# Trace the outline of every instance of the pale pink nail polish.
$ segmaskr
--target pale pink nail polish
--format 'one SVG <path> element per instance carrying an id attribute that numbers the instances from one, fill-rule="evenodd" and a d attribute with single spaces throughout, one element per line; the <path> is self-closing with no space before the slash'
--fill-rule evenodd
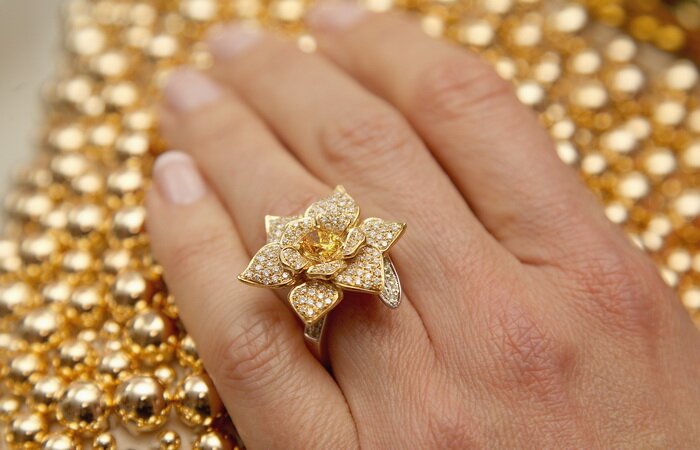
<path id="1" fill-rule="evenodd" d="M 191 112 L 198 109 L 215 102 L 222 96 L 223 90 L 217 83 L 204 74 L 195 70 L 186 68 L 182 68 L 175 71 L 169 76 L 166 82 L 164 93 L 168 107 L 179 113 Z"/>
<path id="2" fill-rule="evenodd" d="M 153 178 L 156 186 L 162 197 L 172 204 L 183 205 L 194 203 L 203 197 L 207 190 L 205 182 L 198 170 L 195 163 L 189 155 L 180 151 L 168 151 L 157 158 L 153 170 Z"/>
<path id="3" fill-rule="evenodd" d="M 244 24 L 235 24 L 222 27 L 212 34 L 207 40 L 211 52 L 215 59 L 223 61 L 233 59 L 247 50 L 251 47 L 260 39 L 261 35 L 260 29 L 252 25 Z"/>
<path id="4" fill-rule="evenodd" d="M 360 21 L 367 13 L 368 11 L 355 2 L 331 0 L 327 2 L 318 2 L 307 14 L 306 21 L 309 26 L 316 29 L 333 31 L 346 29 L 351 27 Z"/>

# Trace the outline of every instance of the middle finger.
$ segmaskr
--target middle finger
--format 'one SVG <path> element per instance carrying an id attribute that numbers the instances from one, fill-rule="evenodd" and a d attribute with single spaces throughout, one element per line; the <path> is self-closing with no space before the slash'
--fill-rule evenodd
<path id="1" fill-rule="evenodd" d="M 211 40 L 211 48 L 217 62 L 214 69 L 215 76 L 235 89 L 267 122 L 310 171 L 329 184 L 342 184 L 387 212 L 386 218 L 410 221 L 412 229 L 394 252 L 397 266 L 411 269 L 414 274 L 427 274 L 404 279 L 405 288 L 434 338 L 444 335 L 447 342 L 454 342 L 454 333 L 465 334 L 451 318 L 470 315 L 469 305 L 464 300 L 464 290 L 474 291 L 484 283 L 497 284 L 497 280 L 486 280 L 504 268 L 515 269 L 517 261 L 483 228 L 450 180 L 399 113 L 320 56 L 302 53 L 288 40 L 253 29 L 238 25 L 223 30 Z M 458 279 L 460 283 L 445 283 L 446 279 Z"/>

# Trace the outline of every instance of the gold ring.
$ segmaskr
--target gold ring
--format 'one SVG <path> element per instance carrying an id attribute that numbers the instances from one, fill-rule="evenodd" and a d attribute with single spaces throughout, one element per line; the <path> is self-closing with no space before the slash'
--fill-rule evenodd
<path id="1" fill-rule="evenodd" d="M 328 313 L 340 303 L 346 290 L 378 295 L 381 301 L 390 308 L 397 308 L 401 301 L 401 287 L 397 272 L 388 254 L 391 247 L 403 234 L 407 224 L 396 222 L 389 222 L 379 218 L 366 218 L 360 222 L 360 208 L 342 186 L 338 186 L 331 195 L 310 205 L 302 216 L 265 216 L 267 242 L 255 255 L 247 267 L 238 277 L 240 281 L 254 286 L 272 288 L 291 288 L 286 299 L 305 326 L 305 338 L 311 349 L 321 360 L 325 360 L 322 342 Z"/>

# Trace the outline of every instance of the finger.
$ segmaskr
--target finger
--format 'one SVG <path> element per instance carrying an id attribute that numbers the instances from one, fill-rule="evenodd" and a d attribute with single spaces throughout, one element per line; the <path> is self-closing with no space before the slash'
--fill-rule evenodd
<path id="1" fill-rule="evenodd" d="M 361 199 L 369 199 L 380 207 L 382 216 L 391 219 L 403 219 L 410 222 L 409 231 L 393 251 L 398 267 L 409 268 L 414 275 L 403 279 L 405 288 L 434 340 L 455 343 L 455 336 L 465 335 L 451 319 L 468 315 L 463 292 L 476 287 L 470 283 L 482 283 L 484 274 L 494 274 L 510 262 L 505 253 L 474 217 L 452 184 L 399 114 L 321 58 L 302 53 L 287 40 L 235 25 L 212 38 L 212 49 L 217 60 L 214 71 L 221 81 L 231 85 L 270 125 L 294 153 L 313 173 L 326 182 L 340 181 Z M 444 283 L 445 276 L 456 273 L 462 284 Z M 477 278 L 476 265 L 481 269 L 492 264 L 493 270 L 481 270 Z M 439 295 L 445 302 L 436 303 L 432 295 Z M 246 38 L 249 46 L 242 49 L 240 45 Z M 434 276 L 414 276 L 427 273 Z"/>
<path id="2" fill-rule="evenodd" d="M 502 80 L 490 66 L 476 55 L 449 43 L 427 37 L 415 21 L 398 14 L 370 14 L 349 2 L 322 3 L 310 13 L 308 22 L 317 38 L 321 51 L 348 72 L 398 108 L 417 130 L 487 228 L 511 251 L 523 261 L 534 264 L 551 263 L 580 255 L 575 249 L 591 243 L 582 238 L 601 234 L 584 232 L 592 228 L 609 231 L 613 229 L 604 217 L 598 204 L 571 170 L 559 160 L 549 137 L 532 112 L 518 101 L 509 82 Z"/>
<path id="3" fill-rule="evenodd" d="M 291 154 L 282 148 L 270 131 L 238 98 L 203 74 L 188 71 L 175 74 L 169 80 L 165 91 L 166 99 L 162 127 L 171 144 L 186 149 L 196 160 L 240 227 L 241 238 L 252 253 L 265 242 L 262 217 L 266 214 L 288 215 L 303 213 L 311 201 L 328 195 L 331 189 L 305 170 Z M 350 295 L 332 312 L 333 323 L 329 324 L 328 337 L 331 362 L 336 376 L 349 399 L 357 391 L 367 392 L 366 385 L 386 386 L 383 380 L 392 379 L 389 374 L 401 370 L 409 373 L 414 361 L 426 361 L 431 349 L 422 324 L 409 299 L 397 310 L 388 311 L 377 300 Z M 388 405 L 370 398 L 366 401 L 352 402 L 353 411 Z M 405 356 L 405 360 L 397 361 L 397 355 Z M 392 390 L 387 390 L 383 395 L 390 396 Z M 240 271 L 246 264 L 238 264 Z M 196 99 L 192 108 L 191 97 Z M 300 327 L 296 333 L 303 334 Z"/>
<path id="4" fill-rule="evenodd" d="M 190 157 L 180 152 L 169 152 L 159 158 L 154 169 L 155 188 L 148 195 L 148 226 L 154 253 L 163 265 L 169 288 L 174 294 L 185 325 L 197 343 L 204 363 L 245 442 L 252 448 L 302 448 L 307 446 L 309 436 L 327 440 L 313 443 L 321 447 L 356 446 L 354 425 L 340 390 L 332 378 L 305 348 L 296 324 L 286 308 L 270 293 L 245 287 L 231 274 L 231 268 L 246 264 L 248 259 L 238 236 L 225 211 L 206 185 Z M 316 432 L 317 428 L 334 430 L 334 434 L 323 435 Z"/>

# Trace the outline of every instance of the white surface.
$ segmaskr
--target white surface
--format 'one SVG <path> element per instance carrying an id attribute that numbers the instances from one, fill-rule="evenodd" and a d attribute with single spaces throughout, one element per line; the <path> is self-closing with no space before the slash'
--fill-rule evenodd
<path id="1" fill-rule="evenodd" d="M 54 73 L 59 53 L 59 0 L 0 0 L 0 198 L 4 197 L 10 182 L 10 174 L 24 161 L 28 161 L 36 151 L 36 136 L 43 117 L 40 102 L 39 91 L 44 81 L 50 79 Z"/>

